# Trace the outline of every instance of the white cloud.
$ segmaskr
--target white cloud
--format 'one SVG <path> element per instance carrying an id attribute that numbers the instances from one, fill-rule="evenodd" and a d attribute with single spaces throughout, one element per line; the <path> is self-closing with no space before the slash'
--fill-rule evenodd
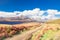
<path id="1" fill-rule="evenodd" d="M 17 15 L 13 13 L 15 12 L 4 12 L 0 11 L 0 17 L 12 17 Z"/>
<path id="2" fill-rule="evenodd" d="M 0 17 L 14 17 L 19 16 L 21 18 L 20 16 L 29 17 L 31 19 L 40 21 L 41 20 L 54 19 L 58 19 L 59 17 L 54 16 L 56 15 L 60 15 L 60 11 L 51 9 L 45 10 L 41 10 L 38 8 L 36 8 L 32 10 L 25 10 L 21 12 L 21 11 L 8 12 L 6 12 L 0 11 Z M 46 16 L 43 15 L 45 12 L 49 14 Z"/>

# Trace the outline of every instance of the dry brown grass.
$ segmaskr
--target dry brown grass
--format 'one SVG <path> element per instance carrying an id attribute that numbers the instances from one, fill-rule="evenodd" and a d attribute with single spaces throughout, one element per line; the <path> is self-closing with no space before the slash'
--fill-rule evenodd
<path id="1" fill-rule="evenodd" d="M 34 29 L 40 26 L 40 23 L 37 22 L 23 23 L 23 24 L 15 24 L 16 25 L 0 24 L 0 27 L 2 27 L 5 28 L 6 27 L 6 28 L 13 28 L 13 30 L 15 30 L 14 28 L 22 29 L 20 31 L 25 28 L 27 28 L 27 29 L 29 32 L 23 34 L 21 34 L 21 36 L 16 35 L 16 36 L 12 37 L 13 39 L 10 40 L 18 40 L 18 39 L 21 39 L 22 40 L 22 38 L 24 38 L 26 36 L 26 38 L 25 39 L 27 39 L 27 37 L 29 37 L 31 34 L 30 32 L 32 31 L 32 32 L 35 32 L 33 30 Z M 9 40 L 10 38 L 8 38 L 6 40 Z M 34 28 L 32 30 L 30 28 Z M 29 28 L 31 31 L 28 30 Z M 37 30 L 38 30 L 39 28 Z M 17 30 L 16 30 L 17 31 Z M 19 34 L 20 35 L 20 34 Z M 15 39 L 16 38 L 16 39 Z"/>

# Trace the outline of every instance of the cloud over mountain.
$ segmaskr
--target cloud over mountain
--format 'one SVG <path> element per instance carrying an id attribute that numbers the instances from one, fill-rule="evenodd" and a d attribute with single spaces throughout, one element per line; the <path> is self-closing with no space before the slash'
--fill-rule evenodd
<path id="1" fill-rule="evenodd" d="M 52 19 L 59 19 L 60 17 L 60 11 L 51 9 L 45 10 L 41 10 L 38 8 L 34 8 L 36 9 L 30 10 L 18 11 L 10 12 L 6 12 L 0 11 L 0 17 L 17 17 L 17 16 L 21 18 L 28 18 L 34 20 L 40 21 L 41 20 L 45 20 L 49 19 L 47 20 Z"/>

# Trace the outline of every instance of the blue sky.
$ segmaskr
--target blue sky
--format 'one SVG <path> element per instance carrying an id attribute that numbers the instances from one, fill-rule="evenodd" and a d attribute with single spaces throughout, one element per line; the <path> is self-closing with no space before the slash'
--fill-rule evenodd
<path id="1" fill-rule="evenodd" d="M 60 12 L 60 0 L 0 0 L 0 11 L 7 11 L 8 12 L 17 11 L 30 10 L 34 9 L 35 8 L 40 8 L 41 10 L 54 9 L 59 10 Z"/>
<path id="2" fill-rule="evenodd" d="M 19 16 L 19 18 L 22 14 L 24 17 L 28 17 L 32 19 L 39 20 L 44 19 L 42 20 L 50 19 L 48 20 L 53 19 L 60 19 L 60 0 L 0 0 L 0 17 L 14 17 Z"/>

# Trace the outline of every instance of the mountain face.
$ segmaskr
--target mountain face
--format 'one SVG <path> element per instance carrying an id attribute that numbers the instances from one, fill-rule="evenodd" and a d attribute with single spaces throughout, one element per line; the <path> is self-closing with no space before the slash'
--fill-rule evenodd
<path id="1" fill-rule="evenodd" d="M 15 17 L 0 17 L 0 21 L 4 21 L 15 22 L 33 22 L 31 21 L 35 22 L 33 21 L 38 22 L 43 22 L 47 20 L 48 19 L 43 19 L 35 17 L 31 17 L 30 19 L 30 17 L 22 16 L 17 16 Z"/>
<path id="2" fill-rule="evenodd" d="M 34 22 L 34 20 L 24 17 L 20 16 L 22 17 L 15 16 L 17 17 L 0 17 L 0 24 L 19 24 L 27 22 Z"/>
<path id="3" fill-rule="evenodd" d="M 53 19 L 49 19 L 37 16 L 28 16 L 20 15 L 20 16 L 8 17 L 0 17 L 0 21 L 7 21 L 16 22 L 14 21 L 19 22 L 17 21 L 24 22 L 29 22 L 33 21 L 38 22 L 44 22 L 48 20 L 55 20 Z"/>
<path id="4" fill-rule="evenodd" d="M 33 21 L 33 20 L 27 17 L 21 16 L 20 17 L 16 16 L 17 17 L 0 17 L 0 21 L 4 21 L 15 22 L 28 22 Z"/>

